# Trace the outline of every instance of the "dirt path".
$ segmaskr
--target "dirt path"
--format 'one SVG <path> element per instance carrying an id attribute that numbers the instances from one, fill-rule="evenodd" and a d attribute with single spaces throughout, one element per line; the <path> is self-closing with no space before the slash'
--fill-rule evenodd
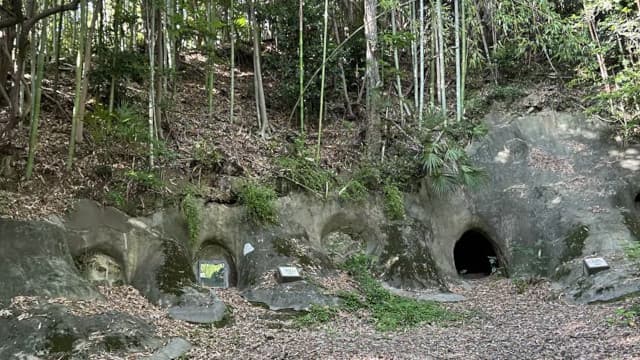
<path id="1" fill-rule="evenodd" d="M 586 306 L 570 304 L 556 297 L 546 283 L 529 286 L 524 293 L 519 295 L 509 279 L 470 280 L 469 285 L 454 290 L 467 297 L 467 301 L 446 306 L 452 309 L 468 313 L 466 320 L 442 326 L 425 324 L 417 328 L 388 333 L 378 332 L 367 318 L 367 314 L 340 314 L 335 321 L 312 328 L 296 328 L 290 316 L 273 312 L 247 304 L 233 289 L 220 292 L 223 299 L 233 307 L 234 324 L 220 329 L 196 327 L 164 318 L 155 321 L 164 336 L 185 336 L 195 345 L 189 354 L 188 359 L 504 359 L 640 359 L 640 327 L 624 322 L 615 310 L 631 306 L 632 302 Z"/>

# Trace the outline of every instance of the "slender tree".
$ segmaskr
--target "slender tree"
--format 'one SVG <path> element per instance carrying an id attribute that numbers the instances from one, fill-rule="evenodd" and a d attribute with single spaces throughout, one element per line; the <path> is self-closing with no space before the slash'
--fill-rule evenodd
<path id="1" fill-rule="evenodd" d="M 260 32 L 260 27 L 256 17 L 255 0 L 250 0 L 250 25 L 252 34 L 253 46 L 254 74 L 254 83 L 256 103 L 258 122 L 260 129 L 260 134 L 263 139 L 265 136 L 268 125 L 268 121 L 266 109 L 266 104 L 264 92 L 261 63 Z"/>
<path id="2" fill-rule="evenodd" d="M 398 46 L 394 41 L 393 47 L 393 51 L 394 63 L 396 75 L 396 84 L 399 106 L 401 124 L 405 125 L 404 124 L 404 99 L 402 87 L 401 77 L 401 73 L 399 61 Z M 393 38 L 395 39 L 397 35 L 397 27 L 396 20 L 397 10 L 396 8 L 397 4 L 394 4 L 394 8 L 392 8 L 391 18 L 392 22 L 392 30 Z"/>
<path id="3" fill-rule="evenodd" d="M 235 91 L 235 21 L 234 4 L 233 0 L 230 0 L 229 13 L 228 15 L 229 19 L 229 28 L 230 34 L 229 38 L 230 42 L 230 102 L 229 119 L 230 123 L 234 123 L 234 113 Z"/>
<path id="4" fill-rule="evenodd" d="M 377 55 L 377 0 L 364 0 L 364 27 L 366 46 L 365 58 L 366 58 L 366 88 L 367 130 L 366 135 L 367 157 L 372 161 L 376 161 L 381 151 L 381 120 L 378 111 L 380 77 L 378 68 Z"/>
<path id="5" fill-rule="evenodd" d="M 316 154 L 316 160 L 320 160 L 321 147 L 321 143 L 322 125 L 324 114 L 324 103 L 325 81 L 326 64 L 327 56 L 328 32 L 328 0 L 324 0 L 324 14 L 323 19 L 324 23 L 323 30 L 323 52 L 322 61 L 321 76 L 320 99 L 320 105 L 318 125 L 317 149 Z"/>
<path id="6" fill-rule="evenodd" d="M 305 117 L 304 112 L 304 70 L 304 0 L 299 0 L 299 12 L 298 16 L 299 26 L 299 90 L 300 112 L 300 129 L 302 133 L 305 133 L 304 118 Z"/>
<path id="7" fill-rule="evenodd" d="M 462 98 L 462 87 L 461 83 L 462 79 L 462 69 L 460 33 L 460 25 L 459 4 L 459 0 L 453 0 L 454 6 L 454 25 L 455 47 L 455 57 L 456 79 L 456 121 L 460 122 L 462 119 L 462 107 L 463 103 Z"/>
<path id="8" fill-rule="evenodd" d="M 78 128 L 78 123 L 80 122 L 82 93 L 82 80 L 84 63 L 85 37 L 80 35 L 78 38 L 75 75 L 75 92 L 72 124 L 67 163 L 67 169 L 70 170 L 72 169 L 75 152 L 76 133 Z M 87 34 L 87 17 L 88 7 L 87 0 L 81 0 L 80 9 L 80 28 L 79 32 L 82 34 Z"/>
<path id="9" fill-rule="evenodd" d="M 37 55 L 37 61 L 35 73 L 35 77 L 32 77 L 33 90 L 32 91 L 33 96 L 32 105 L 28 158 L 27 160 L 25 176 L 27 180 L 31 178 L 33 169 L 36 150 L 37 146 L 37 142 L 41 103 L 42 85 L 42 81 L 44 74 L 44 64 L 45 52 L 47 41 L 47 23 L 46 18 L 41 25 L 41 31 L 39 37 L 35 36 L 37 32 L 33 31 L 33 47 L 35 50 L 37 40 L 39 40 L 39 51 Z M 45 0 L 44 6 L 47 7 L 47 1 Z"/>
<path id="10" fill-rule="evenodd" d="M 436 0 L 436 17 L 437 27 L 436 27 L 438 55 L 438 63 L 439 67 L 438 69 L 439 87 L 438 91 L 440 96 L 440 100 L 441 112 L 446 121 L 447 110 L 446 95 L 445 74 L 445 70 L 444 41 L 444 29 L 442 15 L 442 0 Z"/>

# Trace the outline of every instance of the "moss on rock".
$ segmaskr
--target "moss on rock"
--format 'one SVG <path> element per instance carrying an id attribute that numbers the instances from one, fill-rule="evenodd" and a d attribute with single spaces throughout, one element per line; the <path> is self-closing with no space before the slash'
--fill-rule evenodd
<path id="1" fill-rule="evenodd" d="M 157 273 L 157 279 L 159 288 L 164 292 L 175 295 L 182 295 L 182 289 L 184 286 L 195 282 L 195 276 L 192 270 L 190 261 L 183 248 L 173 241 L 165 239 L 162 244 L 164 258 L 164 262 Z"/>
<path id="2" fill-rule="evenodd" d="M 586 239 L 589 235 L 589 227 L 583 224 L 578 224 L 571 229 L 564 239 L 564 243 L 565 247 L 561 259 L 562 262 L 565 262 L 575 258 L 579 257 L 582 253 Z"/>

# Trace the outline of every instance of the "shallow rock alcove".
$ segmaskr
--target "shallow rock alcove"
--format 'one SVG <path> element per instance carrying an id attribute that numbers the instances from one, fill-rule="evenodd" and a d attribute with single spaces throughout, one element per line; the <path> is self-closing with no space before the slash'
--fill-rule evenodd
<path id="1" fill-rule="evenodd" d="M 122 265 L 114 258 L 101 252 L 96 252 L 94 253 L 88 253 L 76 259 L 77 264 L 85 278 L 94 284 L 107 286 L 122 285 L 125 283 L 125 276 Z"/>
<path id="2" fill-rule="evenodd" d="M 469 230 L 464 233 L 454 246 L 454 260 L 457 272 L 462 276 L 472 278 L 487 276 L 495 272 L 500 266 L 498 256 L 493 242 L 482 232 L 478 230 Z"/>
<path id="3" fill-rule="evenodd" d="M 210 243 L 203 246 L 198 253 L 194 265 L 194 269 L 197 281 L 200 285 L 215 288 L 222 288 L 235 287 L 237 283 L 237 274 L 234 260 L 230 253 L 225 247 L 215 244 Z"/>

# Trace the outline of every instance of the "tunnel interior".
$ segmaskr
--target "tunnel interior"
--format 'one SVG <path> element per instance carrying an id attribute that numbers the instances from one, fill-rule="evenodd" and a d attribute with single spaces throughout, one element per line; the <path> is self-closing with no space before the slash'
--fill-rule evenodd
<path id="1" fill-rule="evenodd" d="M 484 234 L 476 230 L 469 230 L 462 235 L 455 245 L 454 250 L 454 260 L 457 272 L 464 277 L 481 277 L 490 275 L 496 271 L 500 266 L 497 254 L 493 244 Z"/>

